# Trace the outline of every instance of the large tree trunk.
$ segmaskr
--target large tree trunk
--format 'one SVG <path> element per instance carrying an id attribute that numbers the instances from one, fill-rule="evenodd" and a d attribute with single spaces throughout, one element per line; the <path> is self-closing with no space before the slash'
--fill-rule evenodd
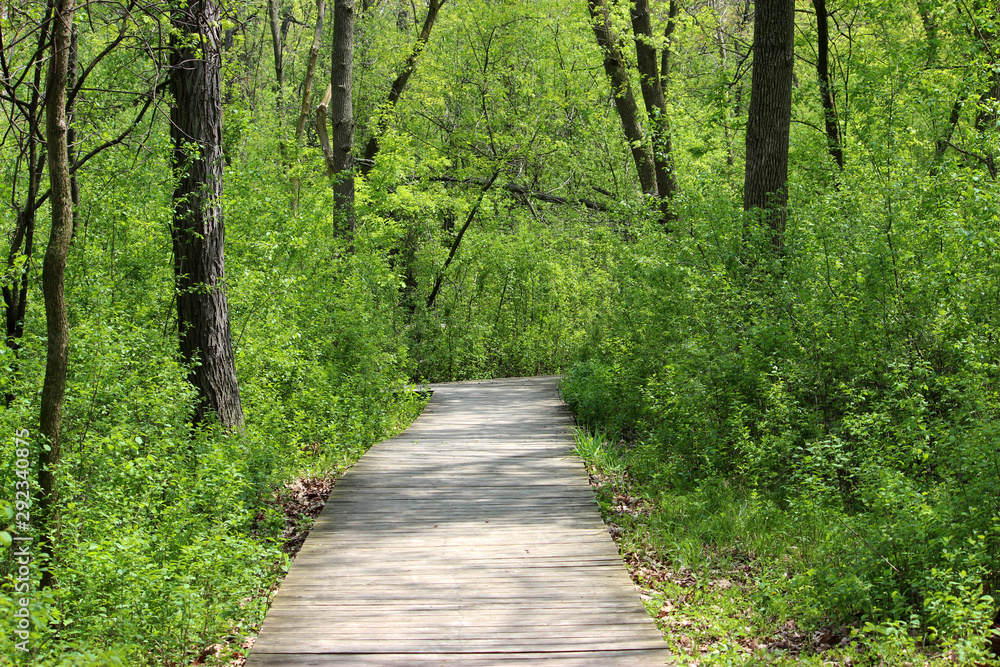
<path id="1" fill-rule="evenodd" d="M 352 86 L 353 81 L 352 70 L 354 46 L 353 41 L 355 0 L 335 0 L 331 79 L 331 96 L 329 112 L 332 123 L 331 152 L 335 202 L 338 217 L 343 216 L 342 229 L 352 237 L 355 230 L 354 205 L 355 186 L 353 149 L 355 124 L 353 115 Z"/>
<path id="2" fill-rule="evenodd" d="M 440 9 L 445 4 L 446 0 L 429 0 L 428 11 L 423 26 L 416 42 L 406 62 L 391 86 L 387 101 L 379 111 L 379 117 L 373 125 L 371 136 L 366 146 L 364 157 L 364 161 L 361 165 L 362 174 L 367 175 L 374 166 L 374 159 L 380 149 L 380 136 L 384 131 L 388 120 L 410 77 L 415 70 L 418 59 L 429 39 L 430 34 Z"/>
<path id="3" fill-rule="evenodd" d="M 648 143 L 642 128 L 638 109 L 629 79 L 629 72 L 618 46 L 618 40 L 609 24 L 609 14 L 606 0 L 589 0 L 588 5 L 596 38 L 604 56 L 604 68 L 611 85 L 615 100 L 615 106 L 618 112 L 624 133 L 629 143 L 638 174 L 642 190 L 646 195 L 659 196 L 656 169 Z"/>
<path id="4" fill-rule="evenodd" d="M 640 87 L 649 121 L 655 175 L 660 202 L 661 222 L 666 223 L 675 217 L 670 210 L 670 202 L 677 188 L 672 151 L 671 129 L 667 112 L 664 84 L 668 80 L 669 72 L 665 71 L 661 74 L 661 68 L 653 42 L 652 23 L 650 13 L 649 0 L 635 0 L 632 12 L 632 22 L 636 51 L 636 61 L 640 77 Z M 670 66 L 669 34 L 672 30 L 673 19 L 677 13 L 677 3 L 672 0 L 669 5 L 670 24 L 668 28 L 667 41 L 661 54 L 664 70 Z"/>
<path id="5" fill-rule="evenodd" d="M 827 138 L 828 150 L 839 168 L 842 172 L 844 165 L 844 158 L 839 119 L 836 107 L 830 72 L 829 57 L 829 45 L 828 12 L 826 6 L 826 0 L 813 0 L 817 21 L 817 57 L 816 68 L 819 82 L 821 101 L 824 112 L 825 129 Z"/>
<path id="6" fill-rule="evenodd" d="M 762 209 L 765 220 L 771 231 L 771 239 L 775 255 L 783 254 L 787 196 L 787 177 L 794 47 L 794 0 L 758 0 L 755 9 L 752 80 L 746 141 L 746 166 L 744 190 L 744 210 Z"/>
<path id="7" fill-rule="evenodd" d="M 73 217 L 72 186 L 68 159 L 66 94 L 71 50 L 74 0 L 55 0 L 52 33 L 52 50 L 46 92 L 46 137 L 52 211 L 49 243 L 44 257 L 42 278 L 47 330 L 47 358 L 41 398 L 39 432 L 47 446 L 40 449 L 38 506 L 42 524 L 40 544 L 42 553 L 51 557 L 53 520 L 56 497 L 55 474 L 61 451 L 61 421 L 68 364 L 69 335 L 67 309 L 64 288 L 64 273 L 72 235 Z M 46 567 L 42 574 L 41 587 L 49 587 L 53 582 L 50 568 Z"/>
<path id="8" fill-rule="evenodd" d="M 242 427 L 244 420 L 235 371 L 224 272 L 224 230 L 221 206 L 223 167 L 219 8 L 213 0 L 187 0 L 174 10 L 172 19 L 177 36 L 172 39 L 170 87 L 174 100 L 170 115 L 174 166 L 177 183 L 173 196 L 172 233 L 180 349 L 184 361 L 192 366 L 188 378 L 200 394 L 194 421 L 199 424 L 213 411 L 224 426 L 235 429 Z"/>

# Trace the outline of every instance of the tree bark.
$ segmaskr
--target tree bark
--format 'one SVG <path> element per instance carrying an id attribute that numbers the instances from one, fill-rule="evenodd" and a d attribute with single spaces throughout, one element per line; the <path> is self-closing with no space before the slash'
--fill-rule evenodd
<path id="1" fill-rule="evenodd" d="M 353 39 L 355 0 L 335 0 L 331 79 L 331 98 L 328 112 L 332 122 L 331 146 L 332 170 L 335 203 L 338 217 L 343 214 L 342 228 L 349 236 L 353 236 L 355 229 L 354 204 L 355 193 L 353 148 L 355 128 L 352 97 L 353 71 L 352 65 L 354 49 Z"/>
<path id="2" fill-rule="evenodd" d="M 279 115 L 281 115 L 283 108 L 284 71 L 283 56 L 283 33 L 279 16 L 278 0 L 268 0 L 268 11 L 272 43 L 275 73 L 276 74 L 277 98 L 276 102 Z"/>
<path id="3" fill-rule="evenodd" d="M 625 136 L 629 143 L 638 174 L 642 190 L 646 195 L 658 196 L 656 169 L 651 152 L 640 121 L 639 112 L 630 83 L 628 70 L 618 46 L 618 40 L 609 24 L 608 8 L 605 0 L 589 0 L 588 4 L 595 36 L 604 56 L 604 68 L 615 98 L 615 103 Z"/>
<path id="4" fill-rule="evenodd" d="M 171 136 L 176 185 L 173 195 L 172 235 L 180 349 L 183 360 L 190 365 L 189 380 L 199 393 L 194 421 L 201 424 L 212 411 L 226 428 L 242 428 L 244 419 L 235 371 L 224 272 L 224 230 L 221 202 L 223 172 L 220 33 L 218 5 L 212 0 L 187 0 L 174 10 L 172 20 L 177 35 L 172 38 L 170 86 L 174 99 L 171 109 Z"/>
<path id="5" fill-rule="evenodd" d="M 666 37 L 667 41 L 662 51 L 662 65 L 665 71 L 661 73 L 661 67 L 653 42 L 652 23 L 650 13 L 649 0 L 635 0 L 632 12 L 632 23 L 640 81 L 640 87 L 649 121 L 655 176 L 660 203 L 661 222 L 665 224 L 675 218 L 670 209 L 670 203 L 677 189 L 672 150 L 671 130 L 667 110 L 664 83 L 668 82 L 670 58 L 669 38 L 677 12 L 677 3 L 672 0 L 669 6 L 669 20 Z"/>
<path id="6" fill-rule="evenodd" d="M 791 110 L 791 97 L 794 51 L 794 0 L 757 0 L 754 24 L 753 65 L 748 124 L 746 135 L 746 166 L 744 190 L 744 210 L 762 209 L 765 223 L 770 227 L 772 245 L 776 255 L 783 255 L 786 218 L 788 156 Z"/>
<path id="7" fill-rule="evenodd" d="M 446 0 L 429 0 L 428 11 L 420 33 L 414 46 L 402 69 L 392 84 L 387 100 L 379 112 L 379 117 L 373 125 L 371 135 L 365 149 L 364 160 L 361 164 L 361 172 L 366 175 L 370 172 L 374 165 L 374 159 L 380 149 L 380 136 L 385 130 L 387 121 L 400 97 L 410 77 L 415 70 L 419 57 L 428 41 L 434 24 L 440 9 L 445 4 Z"/>
<path id="8" fill-rule="evenodd" d="M 829 43 L 828 12 L 826 6 L 826 0 L 813 0 L 817 21 L 817 60 L 816 67 L 820 90 L 821 101 L 824 112 L 825 129 L 827 139 L 828 151 L 837 164 L 838 168 L 842 171 L 844 166 L 844 159 L 840 128 L 839 118 L 836 107 L 830 72 L 829 59 Z"/>
<path id="9" fill-rule="evenodd" d="M 317 0 L 317 19 L 312 43 L 307 61 L 307 67 L 303 85 L 303 92 L 299 118 L 296 127 L 296 144 L 300 143 L 302 138 L 309 113 L 311 100 L 313 81 L 320 48 L 322 41 L 322 35 L 325 12 L 325 0 Z"/>
<path id="10" fill-rule="evenodd" d="M 72 26 L 75 0 L 55 0 L 52 22 L 52 51 L 46 89 L 46 138 L 52 210 L 50 236 L 44 259 L 42 278 L 47 330 L 47 358 L 41 398 L 39 432 L 46 446 L 40 450 L 38 508 L 42 524 L 40 546 L 42 553 L 51 557 L 56 497 L 55 474 L 61 451 L 61 422 L 68 364 L 69 332 L 64 286 L 64 274 L 73 228 L 73 204 L 68 152 L 66 94 L 72 43 Z M 51 568 L 46 567 L 42 574 L 41 586 L 45 589 L 53 584 Z"/>

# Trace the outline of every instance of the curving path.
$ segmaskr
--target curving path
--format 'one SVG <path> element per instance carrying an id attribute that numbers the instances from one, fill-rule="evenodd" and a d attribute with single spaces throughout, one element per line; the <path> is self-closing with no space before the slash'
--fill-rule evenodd
<path id="1" fill-rule="evenodd" d="M 670 654 L 642 605 L 601 518 L 582 463 L 573 455 L 572 418 L 558 395 L 555 376 L 432 385 L 433 397 L 419 418 L 404 433 L 376 445 L 340 479 L 275 598 L 247 663 L 248 667 L 350 665 L 380 667 L 439 665 L 643 666 L 668 664 Z"/>

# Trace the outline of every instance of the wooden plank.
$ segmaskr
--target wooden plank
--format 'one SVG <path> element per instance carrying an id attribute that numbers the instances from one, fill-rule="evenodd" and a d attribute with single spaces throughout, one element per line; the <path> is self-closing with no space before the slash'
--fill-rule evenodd
<path id="1" fill-rule="evenodd" d="M 640 601 L 602 521 L 583 466 L 572 453 L 571 418 L 555 392 L 555 377 L 434 385 L 434 396 L 422 415 L 402 434 L 378 444 L 340 479 L 276 596 L 248 662 L 248 667 L 346 665 L 370 666 L 475 665 L 666 665 L 671 657 Z"/>
<path id="2" fill-rule="evenodd" d="M 661 666 L 665 664 L 661 658 L 662 650 L 650 650 L 528 653 L 486 656 L 475 654 L 354 654 L 254 654 L 254 665 L 261 667 L 336 667 L 349 664 L 358 667 L 422 667 L 456 665 L 464 667 L 488 667 L 505 664 L 521 664 L 542 665 L 546 667 L 644 667 Z"/>

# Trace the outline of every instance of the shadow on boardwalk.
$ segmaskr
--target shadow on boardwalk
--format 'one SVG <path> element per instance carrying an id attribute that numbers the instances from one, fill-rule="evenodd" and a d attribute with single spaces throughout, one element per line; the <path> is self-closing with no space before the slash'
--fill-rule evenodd
<path id="1" fill-rule="evenodd" d="M 439 384 L 425 411 L 403 434 L 375 446 L 340 480 L 276 596 L 248 662 L 247 667 L 351 665 L 384 667 L 438 665 L 668 665 L 669 653 L 641 603 L 601 519 L 581 461 L 572 455 L 572 420 L 556 389 L 557 378 L 542 377 Z"/>

